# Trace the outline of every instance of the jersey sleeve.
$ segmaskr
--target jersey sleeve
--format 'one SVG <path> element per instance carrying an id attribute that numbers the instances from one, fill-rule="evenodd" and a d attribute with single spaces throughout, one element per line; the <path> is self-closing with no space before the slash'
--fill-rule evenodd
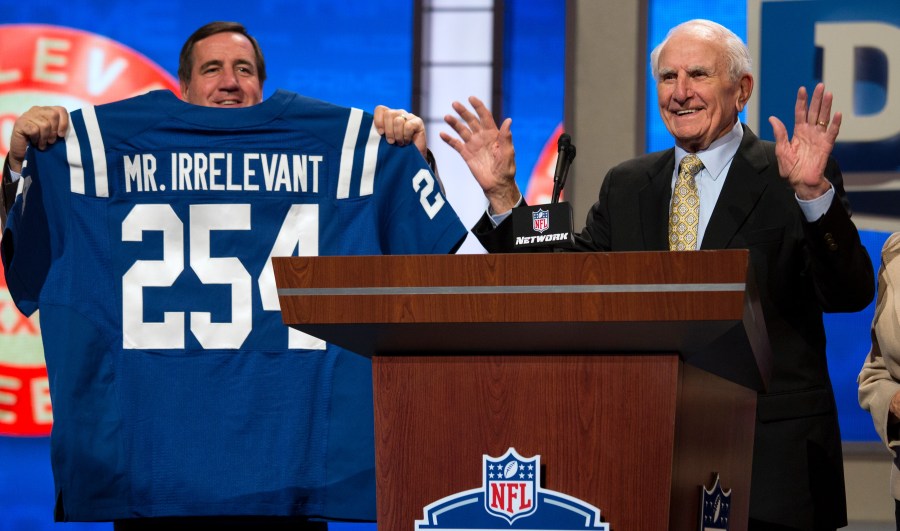
<path id="1" fill-rule="evenodd" d="M 2 249 L 2 259 L 9 290 L 18 309 L 25 315 L 30 315 L 38 309 L 38 300 L 50 267 L 51 258 L 49 229 L 44 201 L 42 184 L 39 178 L 36 150 L 29 149 L 26 158 L 15 201 L 10 212 L 0 245 Z"/>
<path id="2" fill-rule="evenodd" d="M 425 160 L 414 146 L 397 147 L 382 140 L 379 147 L 379 178 L 375 181 L 388 188 L 380 193 L 391 201 L 383 210 L 380 222 L 381 237 L 389 254 L 441 254 L 455 252 L 468 232 L 440 189 L 440 183 Z"/>

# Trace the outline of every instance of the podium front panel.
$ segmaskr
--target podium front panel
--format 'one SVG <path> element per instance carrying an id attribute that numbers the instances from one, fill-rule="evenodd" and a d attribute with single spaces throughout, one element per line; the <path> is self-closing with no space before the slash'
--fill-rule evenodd
<path id="1" fill-rule="evenodd" d="M 665 530 L 696 530 L 699 523 L 700 487 L 712 485 L 712 474 L 716 471 L 733 491 L 732 521 L 747 520 L 749 501 L 749 469 L 752 451 L 755 392 L 683 364 L 675 354 L 594 356 L 377 356 L 373 358 L 378 492 L 378 523 L 385 529 L 412 529 L 426 505 L 452 494 L 482 486 L 482 454 L 499 457 L 512 447 L 523 456 L 541 455 L 543 488 L 570 495 L 600 508 L 602 517 L 616 529 Z M 722 421 L 750 418 L 749 433 L 745 430 L 721 430 Z M 746 529 L 737 523 L 731 531 Z"/>

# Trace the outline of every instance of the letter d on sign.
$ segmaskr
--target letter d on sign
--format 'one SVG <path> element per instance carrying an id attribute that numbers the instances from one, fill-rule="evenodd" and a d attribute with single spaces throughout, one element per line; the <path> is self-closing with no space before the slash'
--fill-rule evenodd
<path id="1" fill-rule="evenodd" d="M 823 81 L 827 89 L 834 93 L 834 110 L 842 110 L 843 118 L 839 140 L 848 142 L 877 141 L 893 137 L 900 132 L 900 85 L 895 76 L 888 75 L 885 103 L 881 110 L 875 114 L 858 115 L 853 108 L 856 74 L 855 53 L 858 48 L 876 49 L 886 56 L 889 71 L 892 65 L 900 75 L 900 28 L 889 24 L 877 22 L 861 22 L 857 23 L 816 23 L 815 28 L 815 44 L 823 49 Z"/>

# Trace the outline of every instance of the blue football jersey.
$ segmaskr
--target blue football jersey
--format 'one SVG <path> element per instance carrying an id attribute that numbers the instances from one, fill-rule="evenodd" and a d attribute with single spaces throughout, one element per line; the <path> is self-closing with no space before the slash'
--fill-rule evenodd
<path id="1" fill-rule="evenodd" d="M 233 110 L 188 105 L 167 91 L 156 91 L 131 99 L 72 112 L 66 138 L 42 151 L 29 148 L 19 193 L 1 242 L 9 290 L 22 312 L 40 311 L 54 419 L 51 440 L 58 520 L 81 521 L 188 515 L 305 515 L 330 519 L 375 520 L 375 492 L 371 365 L 368 360 L 283 325 L 271 263 L 272 256 L 415 254 L 451 252 L 467 233 L 416 148 L 391 146 L 374 131 L 372 114 L 280 91 L 259 105 Z"/>

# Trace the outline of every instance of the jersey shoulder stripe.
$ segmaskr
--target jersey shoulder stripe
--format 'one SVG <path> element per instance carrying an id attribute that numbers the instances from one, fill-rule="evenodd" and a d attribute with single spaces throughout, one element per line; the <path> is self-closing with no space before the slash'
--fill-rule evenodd
<path id="1" fill-rule="evenodd" d="M 65 140 L 67 160 L 70 170 L 70 189 L 72 193 L 85 195 L 85 174 L 82 159 L 81 148 L 73 118 L 75 113 L 70 114 L 70 125 L 66 131 Z"/>

